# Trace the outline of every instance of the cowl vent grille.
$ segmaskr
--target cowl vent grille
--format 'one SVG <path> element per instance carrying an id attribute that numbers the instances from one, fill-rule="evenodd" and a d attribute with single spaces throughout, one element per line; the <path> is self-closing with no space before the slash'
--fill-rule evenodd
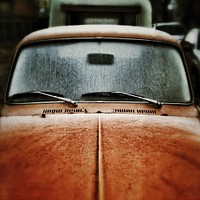
<path id="1" fill-rule="evenodd" d="M 135 113 L 135 110 L 133 109 L 114 109 L 112 110 L 116 113 Z"/>
<path id="2" fill-rule="evenodd" d="M 65 113 L 81 113 L 86 111 L 83 109 L 65 109 Z"/>

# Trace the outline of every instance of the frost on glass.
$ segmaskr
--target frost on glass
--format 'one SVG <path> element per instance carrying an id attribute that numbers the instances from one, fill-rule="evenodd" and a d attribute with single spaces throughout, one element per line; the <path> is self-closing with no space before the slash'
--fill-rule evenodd
<path id="1" fill-rule="evenodd" d="M 22 50 L 18 58 L 14 72 L 9 93 L 9 96 L 19 93 L 31 91 L 43 91 L 60 93 L 69 98 L 81 100 L 81 95 L 85 93 L 96 92 L 101 92 L 118 91 L 132 93 L 166 102 L 186 102 L 190 101 L 190 94 L 187 80 L 182 61 L 178 52 L 171 47 L 150 43 L 126 41 L 106 40 L 92 40 L 86 41 L 81 40 L 70 42 L 42 44 L 26 48 Z M 94 54 L 97 61 L 91 62 L 88 59 L 90 54 Z M 112 61 L 102 61 L 103 57 L 112 58 Z"/>

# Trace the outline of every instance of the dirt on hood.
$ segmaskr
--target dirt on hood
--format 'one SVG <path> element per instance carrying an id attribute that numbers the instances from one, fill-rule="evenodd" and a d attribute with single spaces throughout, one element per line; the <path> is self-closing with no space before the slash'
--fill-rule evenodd
<path id="1" fill-rule="evenodd" d="M 4 200 L 11 199 L 54 199 L 58 200 L 65 199 L 134 199 L 138 200 L 145 199 L 200 199 L 200 143 L 199 122 L 196 118 L 173 117 L 115 114 L 80 114 L 56 115 L 47 115 L 44 119 L 38 116 L 2 117 L 1 121 L 0 144 L 0 199 Z"/>

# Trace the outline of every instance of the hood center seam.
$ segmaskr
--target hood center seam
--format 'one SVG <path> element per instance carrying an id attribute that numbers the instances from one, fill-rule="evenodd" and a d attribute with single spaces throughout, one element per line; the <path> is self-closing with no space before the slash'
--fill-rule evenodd
<path id="1" fill-rule="evenodd" d="M 103 160 L 102 149 L 102 139 L 101 124 L 101 118 L 99 113 L 98 120 L 98 198 L 99 200 L 103 200 L 103 193 L 104 195 L 103 186 L 103 163 L 102 158 Z"/>

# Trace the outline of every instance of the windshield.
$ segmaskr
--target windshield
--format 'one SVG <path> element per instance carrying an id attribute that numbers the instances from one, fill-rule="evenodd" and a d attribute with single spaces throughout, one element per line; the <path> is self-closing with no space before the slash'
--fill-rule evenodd
<path id="1" fill-rule="evenodd" d="M 165 102 L 189 102 L 191 99 L 186 75 L 181 57 L 176 49 L 170 46 L 157 43 L 125 40 L 114 40 L 93 39 L 89 40 L 77 40 L 58 42 L 49 42 L 27 47 L 21 51 L 16 62 L 16 66 L 11 80 L 10 89 L 8 93 L 8 97 L 19 93 L 23 93 L 31 91 L 43 91 L 59 93 L 68 98 L 81 101 L 82 94 L 96 92 L 101 92 L 118 91 L 135 94 Z M 106 98 L 109 102 L 109 97 Z"/>

